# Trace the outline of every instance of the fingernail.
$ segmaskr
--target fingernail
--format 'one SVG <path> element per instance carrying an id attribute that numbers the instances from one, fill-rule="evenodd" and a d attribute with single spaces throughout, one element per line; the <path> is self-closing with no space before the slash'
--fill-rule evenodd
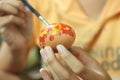
<path id="1" fill-rule="evenodd" d="M 25 12 L 28 13 L 30 12 L 30 9 L 27 7 L 25 7 Z"/>
<path id="2" fill-rule="evenodd" d="M 40 69 L 40 73 L 42 78 L 45 80 L 46 80 L 46 78 L 47 74 L 45 73 L 44 69 Z"/>
<path id="3" fill-rule="evenodd" d="M 45 59 L 45 54 L 46 54 L 43 48 L 42 50 L 41 48 L 40 53 L 43 59 L 44 57 Z"/>
<path id="4" fill-rule="evenodd" d="M 60 53 L 64 53 L 65 51 L 65 47 L 62 45 L 57 45 L 57 49 L 59 52 Z"/>
<path id="5" fill-rule="evenodd" d="M 46 46 L 45 48 L 45 52 L 48 54 L 54 51 L 52 49 L 50 46 Z"/>
<path id="6" fill-rule="evenodd" d="M 70 53 L 67 48 L 66 48 L 62 45 L 57 45 L 57 49 L 60 54 L 66 54 Z"/>
<path id="7" fill-rule="evenodd" d="M 54 57 L 54 53 L 51 47 L 50 46 L 46 46 L 45 49 L 45 54 L 46 58 L 48 61 L 52 59 Z"/>

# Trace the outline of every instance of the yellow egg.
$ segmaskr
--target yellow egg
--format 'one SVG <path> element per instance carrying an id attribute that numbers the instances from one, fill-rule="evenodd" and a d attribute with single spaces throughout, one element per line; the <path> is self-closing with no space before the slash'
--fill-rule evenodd
<path id="1" fill-rule="evenodd" d="M 50 46 L 55 50 L 57 45 L 60 44 L 64 45 L 66 48 L 70 48 L 74 41 L 76 36 L 75 37 L 75 33 L 71 27 L 65 24 L 61 23 L 53 23 L 55 24 L 51 24 L 41 30 L 41 33 L 39 37 L 39 42 L 41 47 L 44 48 L 46 46 Z"/>

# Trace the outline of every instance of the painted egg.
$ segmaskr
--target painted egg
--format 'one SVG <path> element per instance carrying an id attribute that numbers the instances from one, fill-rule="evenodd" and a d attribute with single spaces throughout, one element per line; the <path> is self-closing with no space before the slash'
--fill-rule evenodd
<path id="1" fill-rule="evenodd" d="M 70 48 L 73 43 L 75 39 L 75 33 L 71 27 L 65 24 L 61 23 L 53 23 L 55 24 L 51 24 L 41 30 L 41 33 L 39 37 L 39 42 L 41 47 L 44 48 L 46 46 L 50 46 L 55 50 L 56 50 L 56 46 L 59 44 L 61 44 L 65 46 L 66 48 Z"/>

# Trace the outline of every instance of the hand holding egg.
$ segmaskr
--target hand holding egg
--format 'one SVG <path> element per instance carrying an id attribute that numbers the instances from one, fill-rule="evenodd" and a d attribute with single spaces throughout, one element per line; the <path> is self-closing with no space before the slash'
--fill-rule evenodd
<path id="1" fill-rule="evenodd" d="M 41 30 L 41 33 L 39 37 L 39 42 L 41 47 L 44 48 L 46 46 L 50 46 L 55 50 L 57 45 L 60 44 L 64 45 L 66 48 L 70 48 L 73 43 L 75 39 L 75 33 L 71 27 L 65 24 L 61 23 L 53 23 L 55 24 L 51 24 Z"/>

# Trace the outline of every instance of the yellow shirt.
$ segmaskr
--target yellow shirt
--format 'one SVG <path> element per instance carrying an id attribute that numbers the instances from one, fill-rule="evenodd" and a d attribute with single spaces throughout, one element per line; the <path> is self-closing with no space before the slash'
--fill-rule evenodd
<path id="1" fill-rule="evenodd" d="M 66 23 L 67 24 L 71 26 L 75 31 L 76 35 L 76 39 L 73 45 L 82 47 L 84 49 L 88 51 L 89 53 L 90 54 L 100 62 L 109 73 L 112 76 L 113 80 L 120 80 L 120 0 L 108 0 L 101 14 L 101 15 L 97 21 L 92 20 L 85 15 L 80 6 L 80 5 L 77 0 L 34 0 L 30 0 L 30 2 L 40 13 L 45 18 L 46 18 L 49 23 L 60 22 Z M 34 16 L 34 38 L 36 39 L 36 43 L 38 43 L 37 38 L 42 27 L 44 27 L 44 25 L 38 18 Z"/>

